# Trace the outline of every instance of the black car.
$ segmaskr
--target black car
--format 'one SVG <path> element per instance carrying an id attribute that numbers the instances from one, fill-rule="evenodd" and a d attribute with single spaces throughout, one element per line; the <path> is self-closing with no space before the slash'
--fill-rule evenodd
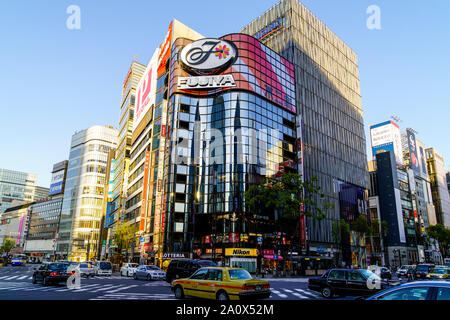
<path id="1" fill-rule="evenodd" d="M 376 275 L 371 271 L 363 269 L 329 269 L 320 277 L 310 278 L 308 281 L 308 288 L 311 290 L 321 292 L 323 297 L 327 298 L 331 298 L 335 295 L 344 296 L 366 296 L 374 294 L 380 290 L 387 288 L 388 284 L 382 282 L 381 278 Z"/>
<path id="2" fill-rule="evenodd" d="M 166 281 L 169 283 L 176 279 L 183 278 L 187 278 L 191 276 L 195 271 L 203 267 L 215 267 L 218 265 L 212 261 L 206 260 L 179 259 L 171 260 L 166 273 Z"/>
<path id="3" fill-rule="evenodd" d="M 426 279 L 428 274 L 432 271 L 435 266 L 434 264 L 418 264 L 415 269 L 413 273 L 413 278 L 416 279 Z"/>
<path id="4" fill-rule="evenodd" d="M 41 282 L 45 286 L 53 283 L 53 284 L 61 282 L 66 282 L 69 277 L 76 272 L 68 272 L 69 263 L 61 263 L 55 262 L 57 263 L 46 263 L 41 265 L 38 269 L 34 271 L 32 278 L 32 283 L 35 284 Z"/>

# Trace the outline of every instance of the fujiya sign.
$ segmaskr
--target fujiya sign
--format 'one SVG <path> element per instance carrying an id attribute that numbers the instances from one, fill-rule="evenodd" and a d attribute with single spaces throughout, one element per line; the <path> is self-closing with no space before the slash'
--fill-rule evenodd
<path id="1" fill-rule="evenodd" d="M 180 58 L 183 68 L 192 74 L 203 75 L 216 74 L 228 68 L 237 59 L 238 53 L 237 47 L 231 42 L 218 39 L 208 38 L 196 41 L 185 46 L 180 53 Z"/>
<path id="2" fill-rule="evenodd" d="M 225 87 L 235 87 L 236 85 L 235 81 L 232 75 L 217 75 L 213 76 L 208 76 L 186 77 L 178 77 L 178 89 L 205 89 Z"/>

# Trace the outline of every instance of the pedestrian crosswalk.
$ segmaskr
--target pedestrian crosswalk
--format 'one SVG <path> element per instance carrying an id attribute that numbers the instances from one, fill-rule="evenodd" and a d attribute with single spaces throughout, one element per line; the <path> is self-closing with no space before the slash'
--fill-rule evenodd
<path id="1" fill-rule="evenodd" d="M 293 289 L 281 288 L 273 289 L 272 287 L 271 291 L 272 293 L 270 298 L 277 299 L 292 299 L 313 300 L 322 299 L 321 295 L 320 294 L 310 290 L 306 289 L 295 288 Z"/>
<path id="2" fill-rule="evenodd" d="M 32 274 L 23 275 L 13 275 L 7 274 L 9 275 L 4 275 L 0 276 L 0 281 L 27 281 L 32 280 Z M 115 279 L 113 280 L 122 279 L 133 279 L 119 276 L 111 276 L 107 277 L 103 276 L 93 276 L 88 278 L 84 278 L 82 279 L 89 280 L 98 279 L 102 280 Z"/>
<path id="3" fill-rule="evenodd" d="M 162 294 L 158 294 L 136 293 L 117 293 L 111 294 L 111 293 L 92 298 L 88 300 L 175 300 L 174 294 L 172 293 Z"/>

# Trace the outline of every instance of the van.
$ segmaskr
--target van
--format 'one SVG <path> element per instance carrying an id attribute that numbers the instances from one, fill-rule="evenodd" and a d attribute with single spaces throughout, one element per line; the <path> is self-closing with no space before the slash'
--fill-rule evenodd
<path id="1" fill-rule="evenodd" d="M 95 274 L 101 276 L 101 275 L 108 276 L 112 276 L 112 265 L 110 262 L 106 261 L 97 261 L 95 265 Z"/>

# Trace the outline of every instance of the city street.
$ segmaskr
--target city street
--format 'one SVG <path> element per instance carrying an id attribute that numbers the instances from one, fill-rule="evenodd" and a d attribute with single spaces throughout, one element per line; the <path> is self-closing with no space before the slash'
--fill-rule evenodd
<path id="1" fill-rule="evenodd" d="M 84 278 L 81 279 L 81 287 L 78 289 L 68 289 L 64 283 L 57 286 L 44 286 L 41 284 L 32 284 L 33 265 L 24 267 L 10 267 L 0 268 L 0 300 L 174 300 L 175 298 L 170 289 L 170 285 L 164 281 L 153 281 L 135 280 L 132 278 L 122 277 L 118 274 L 114 274 L 110 277 L 104 277 L 96 276 L 88 279 Z M 314 300 L 323 299 L 319 293 L 307 289 L 307 278 L 279 278 L 277 279 L 269 279 L 272 290 L 272 294 L 269 299 L 280 300 Z"/>

